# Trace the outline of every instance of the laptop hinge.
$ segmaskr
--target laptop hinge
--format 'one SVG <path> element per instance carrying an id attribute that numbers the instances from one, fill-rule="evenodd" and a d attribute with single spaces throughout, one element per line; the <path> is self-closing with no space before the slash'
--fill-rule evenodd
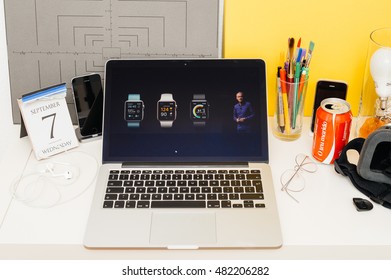
<path id="1" fill-rule="evenodd" d="M 177 167 L 188 168 L 194 167 L 201 168 L 215 167 L 234 168 L 239 168 L 237 167 L 245 168 L 249 166 L 248 162 L 157 162 L 126 162 L 122 164 L 122 168 L 132 168 L 136 167 L 141 168 L 159 168 L 157 167 L 164 168 L 179 168 Z"/>

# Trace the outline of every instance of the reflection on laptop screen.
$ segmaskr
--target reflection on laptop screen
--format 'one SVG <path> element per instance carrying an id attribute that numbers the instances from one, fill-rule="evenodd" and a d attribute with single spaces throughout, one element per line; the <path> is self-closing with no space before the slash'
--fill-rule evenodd
<path id="1" fill-rule="evenodd" d="M 265 65 L 262 60 L 224 60 L 109 60 L 106 65 L 103 156 L 103 162 L 225 162 L 268 161 Z"/>

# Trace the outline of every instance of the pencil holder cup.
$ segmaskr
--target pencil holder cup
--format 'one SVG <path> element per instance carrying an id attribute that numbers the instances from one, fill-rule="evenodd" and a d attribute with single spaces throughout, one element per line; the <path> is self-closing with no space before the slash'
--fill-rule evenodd
<path id="1" fill-rule="evenodd" d="M 274 136 L 282 140 L 289 141 L 297 140 L 301 136 L 303 120 L 303 112 L 308 82 L 308 77 L 297 82 L 289 82 L 281 80 L 277 77 L 276 88 L 275 113 L 273 118 L 272 129 Z"/>

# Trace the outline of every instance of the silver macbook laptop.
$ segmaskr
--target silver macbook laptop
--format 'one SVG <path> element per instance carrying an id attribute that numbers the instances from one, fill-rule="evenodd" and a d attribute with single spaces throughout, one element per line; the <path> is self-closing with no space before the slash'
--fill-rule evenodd
<path id="1" fill-rule="evenodd" d="M 247 59 L 234 60 L 229 59 L 207 60 L 112 60 L 107 62 L 105 72 L 103 151 L 102 165 L 99 174 L 83 244 L 88 248 L 156 248 L 179 249 L 217 248 L 278 248 L 283 244 L 271 173 L 268 163 L 268 139 L 265 64 L 263 60 Z"/>

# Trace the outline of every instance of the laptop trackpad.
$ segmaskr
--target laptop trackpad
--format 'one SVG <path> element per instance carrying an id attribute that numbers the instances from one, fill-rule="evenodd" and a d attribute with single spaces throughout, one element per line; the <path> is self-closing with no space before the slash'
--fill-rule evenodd
<path id="1" fill-rule="evenodd" d="M 183 213 L 167 212 L 169 213 L 153 213 L 152 218 L 152 225 L 151 230 L 150 243 L 154 245 L 162 245 L 166 247 L 185 246 L 199 246 L 200 244 L 211 243 L 216 243 L 216 218 L 214 213 L 193 213 L 189 212 Z"/>

